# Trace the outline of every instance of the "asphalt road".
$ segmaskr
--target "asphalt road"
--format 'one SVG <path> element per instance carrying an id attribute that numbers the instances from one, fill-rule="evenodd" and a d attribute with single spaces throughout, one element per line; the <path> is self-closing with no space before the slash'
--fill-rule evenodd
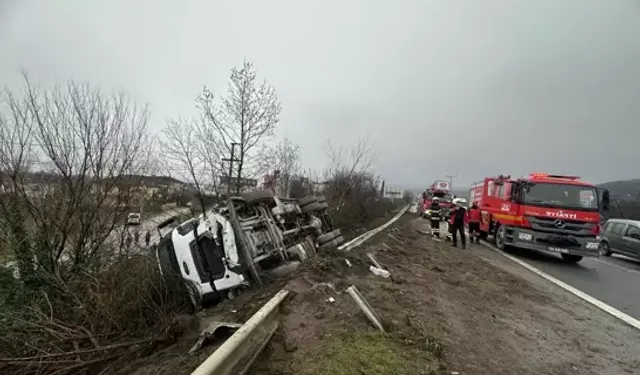
<path id="1" fill-rule="evenodd" d="M 562 262 L 561 258 L 552 254 L 539 253 L 520 249 L 512 249 L 509 253 L 554 277 L 631 316 L 640 320 L 640 262 L 621 256 L 617 256 L 594 258 L 585 258 L 577 264 L 569 264 Z"/>
<path id="2" fill-rule="evenodd" d="M 510 249 L 509 254 L 521 260 L 591 296 L 635 318 L 640 320 L 640 261 L 616 255 L 610 257 L 586 258 L 576 264 L 564 263 L 559 255 L 542 253 L 521 249 Z M 494 258 L 499 255 L 494 251 L 482 246 L 483 255 Z M 441 232 L 447 233 L 447 224 L 443 222 Z M 521 272 L 530 272 L 523 268 Z"/>

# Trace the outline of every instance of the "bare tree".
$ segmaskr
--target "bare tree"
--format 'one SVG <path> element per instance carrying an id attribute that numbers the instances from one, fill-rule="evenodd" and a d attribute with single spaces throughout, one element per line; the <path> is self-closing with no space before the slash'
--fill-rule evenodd
<path id="1" fill-rule="evenodd" d="M 294 176 L 300 173 L 301 169 L 300 154 L 300 147 L 292 143 L 289 139 L 286 138 L 272 146 L 265 145 L 260 153 L 259 165 L 258 170 L 267 172 L 275 178 L 275 185 L 274 187 L 279 194 L 285 196 L 289 196 L 290 192 L 291 183 Z"/>
<path id="2" fill-rule="evenodd" d="M 0 172 L 5 175 L 4 192 L 0 197 L 0 233 L 14 254 L 22 275 L 33 275 L 36 269 L 39 278 L 69 279 L 77 271 L 93 265 L 93 261 L 101 257 L 101 250 L 110 234 L 130 207 L 139 205 L 142 192 L 139 188 L 139 177 L 148 169 L 151 141 L 147 133 L 148 112 L 145 107 L 139 109 L 122 94 L 107 96 L 88 85 L 71 82 L 67 85 L 44 90 L 31 83 L 24 73 L 24 97 L 7 90 L 3 94 L 4 107 L 0 112 Z"/>
<path id="3" fill-rule="evenodd" d="M 348 195 L 367 180 L 372 184 L 375 180 L 371 172 L 371 168 L 376 158 L 374 145 L 366 136 L 357 142 L 350 148 L 343 146 L 335 148 L 328 140 L 327 145 L 326 153 L 329 160 L 329 165 L 325 171 L 325 180 L 331 182 L 332 186 L 332 193 L 335 197 L 338 209 L 344 205 Z"/>
<path id="4" fill-rule="evenodd" d="M 202 112 L 206 133 L 205 138 L 209 141 L 209 146 L 225 155 L 232 155 L 232 144 L 236 144 L 238 161 L 234 169 L 237 179 L 236 194 L 240 193 L 240 183 L 247 170 L 251 169 L 255 157 L 252 153 L 264 138 L 271 137 L 278 122 L 282 107 L 277 97 L 275 88 L 264 81 L 260 83 L 256 82 L 256 74 L 253 64 L 247 60 L 240 69 L 234 67 L 231 72 L 228 88 L 227 96 L 218 103 L 214 102 L 214 94 L 205 86 L 197 99 L 198 105 Z M 233 176 L 229 176 L 230 182 Z"/>
<path id="5" fill-rule="evenodd" d="M 172 162 L 169 166 L 170 170 L 175 171 L 180 178 L 191 186 L 200 206 L 202 213 L 206 213 L 203 189 L 207 175 L 206 170 L 206 160 L 202 152 L 202 147 L 197 147 L 203 142 L 199 136 L 197 122 L 180 119 L 167 121 L 167 125 L 163 130 L 164 139 L 160 141 L 160 149 L 162 155 Z"/>

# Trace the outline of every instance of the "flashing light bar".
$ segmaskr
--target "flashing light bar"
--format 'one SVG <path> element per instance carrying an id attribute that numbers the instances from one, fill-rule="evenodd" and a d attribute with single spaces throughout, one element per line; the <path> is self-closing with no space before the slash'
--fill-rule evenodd
<path id="1" fill-rule="evenodd" d="M 557 179 L 574 180 L 578 180 L 581 178 L 578 176 L 558 175 L 554 175 L 545 173 L 531 173 L 530 172 L 529 177 L 533 179 L 541 179 L 545 178 L 552 179 Z"/>

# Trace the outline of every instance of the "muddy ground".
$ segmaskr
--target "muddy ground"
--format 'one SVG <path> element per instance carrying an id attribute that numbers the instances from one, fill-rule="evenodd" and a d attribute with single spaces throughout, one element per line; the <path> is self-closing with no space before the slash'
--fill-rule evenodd
<path id="1" fill-rule="evenodd" d="M 481 254 L 490 251 L 479 245 L 472 245 L 466 250 L 452 248 L 445 242 L 436 242 L 418 231 L 427 229 L 427 222 L 407 212 L 397 223 L 352 252 L 323 254 L 303 267 L 292 278 L 276 281 L 268 287 L 245 294 L 224 303 L 207 315 L 235 321 L 244 321 L 283 286 L 292 292 L 282 307 L 281 327 L 252 369 L 252 375 L 267 375 L 428 374 L 513 374 L 540 375 L 550 374 L 610 375 L 640 373 L 640 333 L 541 279 L 535 278 L 504 260 L 487 262 Z M 191 329 L 182 343 L 157 354 L 157 364 L 141 369 L 135 374 L 188 374 L 215 349 L 215 344 L 193 357 L 185 354 L 195 339 L 196 329 Z M 374 329 L 344 289 L 355 284 L 382 320 L 386 333 L 380 333 Z M 388 279 L 370 274 L 366 252 L 372 252 L 393 276 Z M 352 266 L 348 267 L 344 259 L 349 258 Z"/>
<path id="2" fill-rule="evenodd" d="M 426 229 L 426 222 L 408 213 L 398 224 L 347 256 L 354 266 L 347 267 L 341 255 L 321 258 L 315 267 L 289 282 L 288 287 L 298 293 L 288 300 L 284 310 L 281 329 L 253 369 L 253 374 L 453 374 L 581 374 L 640 374 L 640 334 L 617 320 L 542 280 L 524 279 L 513 273 L 525 272 L 505 263 L 505 267 L 487 262 L 479 255 L 487 249 L 477 244 L 463 251 L 434 241 L 417 231 Z M 382 319 L 388 334 L 377 334 L 344 291 L 348 285 L 356 285 Z M 392 274 L 391 280 L 371 275 L 364 257 L 365 252 L 372 252 Z M 334 303 L 326 302 L 329 297 L 336 298 Z M 390 232 L 403 243 L 390 238 Z"/>

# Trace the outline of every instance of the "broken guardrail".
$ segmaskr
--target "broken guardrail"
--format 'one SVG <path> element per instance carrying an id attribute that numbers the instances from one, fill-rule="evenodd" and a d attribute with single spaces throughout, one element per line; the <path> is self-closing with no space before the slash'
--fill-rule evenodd
<path id="1" fill-rule="evenodd" d="M 290 292 L 283 288 L 246 322 L 190 375 L 242 375 L 246 373 L 272 337 L 279 326 L 278 311 L 280 305 Z"/>
<path id="2" fill-rule="evenodd" d="M 280 305 L 290 292 L 282 289 L 245 323 L 194 371 L 190 375 L 242 375 L 246 374 L 261 352 L 266 346 L 279 326 L 278 312 Z M 386 223 L 342 245 L 337 249 L 348 251 L 358 246 L 376 234 L 385 229 L 399 219 L 412 205 L 408 205 Z M 352 286 L 347 291 L 361 308 L 366 307 L 363 311 L 377 328 L 384 331 L 379 319 L 357 289 Z"/>
<path id="3" fill-rule="evenodd" d="M 349 251 L 363 243 L 376 234 L 380 232 L 385 229 L 399 219 L 412 205 L 409 205 L 404 208 L 390 220 L 384 224 L 355 238 L 352 240 L 338 247 L 338 250 Z"/>

